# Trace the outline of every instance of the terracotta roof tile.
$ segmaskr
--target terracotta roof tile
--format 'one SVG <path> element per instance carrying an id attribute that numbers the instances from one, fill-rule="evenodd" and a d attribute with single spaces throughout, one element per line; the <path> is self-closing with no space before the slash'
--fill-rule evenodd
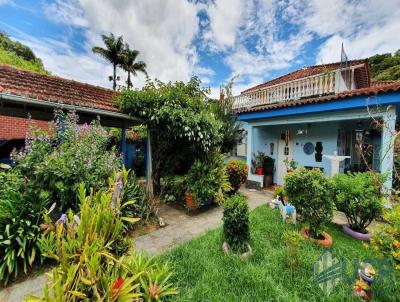
<path id="1" fill-rule="evenodd" d="M 5 93 L 32 98 L 36 99 L 85 107 L 95 108 L 114 112 L 118 111 L 113 101 L 113 97 L 119 93 L 112 90 L 88 84 L 53 76 L 45 75 L 33 72 L 23 70 L 7 65 L 0 65 L 0 93 Z"/>
<path id="2" fill-rule="evenodd" d="M 328 71 L 334 70 L 340 68 L 341 64 L 339 61 L 335 63 L 325 64 L 305 67 L 290 73 L 274 79 L 264 83 L 250 88 L 241 92 L 244 93 L 260 89 L 274 85 L 279 84 L 322 73 Z M 361 59 L 359 60 L 354 60 L 348 61 L 349 65 L 352 66 L 363 64 L 365 65 L 365 68 L 356 71 L 355 78 L 359 87 L 368 87 L 370 81 L 369 74 L 368 59 Z"/>
<path id="3" fill-rule="evenodd" d="M 396 81 L 398 82 L 390 83 L 385 85 L 375 86 L 348 91 L 336 94 L 318 97 L 301 99 L 293 101 L 284 102 L 264 105 L 254 107 L 246 108 L 242 108 L 235 110 L 235 114 L 251 112 L 264 111 L 282 108 L 292 107 L 316 103 L 321 103 L 354 97 L 357 96 L 363 96 L 376 95 L 380 93 L 383 93 L 396 91 L 400 91 L 400 81 Z"/>

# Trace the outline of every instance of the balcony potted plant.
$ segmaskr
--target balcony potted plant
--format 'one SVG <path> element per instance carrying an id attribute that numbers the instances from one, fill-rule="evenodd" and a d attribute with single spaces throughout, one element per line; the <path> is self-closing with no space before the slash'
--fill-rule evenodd
<path id="1" fill-rule="evenodd" d="M 273 184 L 274 165 L 275 159 L 269 156 L 266 156 L 264 160 L 263 170 L 264 178 L 264 187 L 268 187 Z"/>
<path id="2" fill-rule="evenodd" d="M 258 151 L 257 150 L 257 154 L 253 153 L 253 158 L 252 162 L 254 170 L 257 175 L 263 175 L 263 171 L 264 163 L 266 156 L 264 152 Z"/>

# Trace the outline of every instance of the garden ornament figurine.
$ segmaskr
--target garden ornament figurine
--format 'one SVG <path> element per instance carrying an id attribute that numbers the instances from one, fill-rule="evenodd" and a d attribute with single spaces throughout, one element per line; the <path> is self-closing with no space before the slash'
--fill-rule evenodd
<path id="1" fill-rule="evenodd" d="M 272 200 L 272 204 L 276 205 L 275 206 L 275 208 L 279 208 L 283 221 L 286 222 L 288 217 L 290 217 L 291 222 L 294 224 L 296 223 L 296 210 L 294 206 L 287 202 L 286 203 L 283 197 L 278 195 L 277 198 Z"/>
<path id="2" fill-rule="evenodd" d="M 296 224 L 296 210 L 294 206 L 289 203 L 288 202 L 285 206 L 281 203 L 279 203 L 279 207 L 280 213 L 284 222 L 286 222 L 288 217 L 289 218 L 290 218 L 291 223 Z"/>
<path id="3" fill-rule="evenodd" d="M 368 301 L 372 299 L 372 293 L 371 286 L 374 281 L 374 276 L 375 278 L 376 273 L 372 265 L 368 263 L 361 263 L 361 267 L 359 270 L 359 275 L 357 279 L 356 280 L 353 293 L 356 298 L 360 296 L 363 300 Z"/>

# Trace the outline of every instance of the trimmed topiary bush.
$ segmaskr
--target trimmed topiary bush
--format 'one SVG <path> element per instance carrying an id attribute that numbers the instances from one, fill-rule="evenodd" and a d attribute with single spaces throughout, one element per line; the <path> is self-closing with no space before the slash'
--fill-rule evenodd
<path id="1" fill-rule="evenodd" d="M 321 237 L 320 231 L 320 227 L 324 224 L 331 221 L 333 214 L 333 204 L 329 182 L 322 172 L 318 169 L 308 170 L 301 168 L 289 173 L 285 177 L 285 182 L 284 189 L 291 203 L 296 207 L 296 211 L 309 223 L 310 228 L 308 234 L 312 237 L 318 239 Z"/>
<path id="2" fill-rule="evenodd" d="M 366 172 L 364 173 L 352 173 L 335 175 L 331 180 L 331 184 L 333 192 L 332 196 L 337 209 L 345 214 L 351 229 L 360 233 L 367 233 L 366 229 L 374 219 L 382 214 L 383 205 L 382 200 L 383 196 L 382 191 L 382 182 L 385 178 L 381 175 L 373 172 Z"/>
<path id="3" fill-rule="evenodd" d="M 232 160 L 227 163 L 226 167 L 228 179 L 230 184 L 232 188 L 232 193 L 236 193 L 242 185 L 246 182 L 248 175 L 248 169 L 247 165 L 244 161 L 238 160 Z"/>
<path id="4" fill-rule="evenodd" d="M 224 205 L 223 218 L 223 229 L 225 241 L 226 241 L 231 249 L 238 252 L 243 252 L 246 248 L 246 244 L 248 241 L 250 236 L 249 223 L 249 207 L 244 196 L 236 194 L 225 201 Z"/>

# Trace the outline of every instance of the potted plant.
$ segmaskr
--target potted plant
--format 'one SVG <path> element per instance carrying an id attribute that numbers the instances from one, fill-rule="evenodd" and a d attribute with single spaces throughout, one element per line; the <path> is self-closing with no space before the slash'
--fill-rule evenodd
<path id="1" fill-rule="evenodd" d="M 245 258 L 252 254 L 252 250 L 248 242 L 250 237 L 249 207 L 243 195 L 235 194 L 224 202 L 223 219 L 223 231 L 224 237 L 223 250 L 226 255 L 232 253 L 240 253 L 241 258 Z"/>
<path id="2" fill-rule="evenodd" d="M 275 159 L 269 156 L 266 156 L 264 160 L 263 168 L 264 180 L 264 187 L 268 187 L 273 184 L 274 165 Z"/>
<path id="3" fill-rule="evenodd" d="M 290 173 L 297 169 L 298 165 L 297 162 L 292 159 L 290 161 L 287 157 L 284 161 L 286 168 L 288 173 Z"/>
<path id="4" fill-rule="evenodd" d="M 208 156 L 208 158 L 202 161 L 198 160 L 195 161 L 186 176 L 186 190 L 185 195 L 186 205 L 189 210 L 194 210 L 200 207 L 212 204 L 214 202 L 223 203 L 224 199 L 224 193 L 229 192 L 231 189 L 226 172 L 226 168 L 221 154 L 216 152 Z"/>
<path id="5" fill-rule="evenodd" d="M 252 162 L 254 170 L 257 175 L 263 175 L 263 171 L 264 163 L 266 157 L 264 152 L 258 151 L 257 150 L 257 154 L 253 153 L 253 158 Z"/>
<path id="6" fill-rule="evenodd" d="M 243 184 L 246 182 L 248 175 L 248 169 L 247 165 L 244 161 L 238 160 L 230 160 L 226 165 L 226 171 L 229 182 L 232 189 L 231 190 L 230 194 L 233 194 L 237 192 L 241 186 Z"/>
<path id="7" fill-rule="evenodd" d="M 334 202 L 337 209 L 345 214 L 348 222 L 348 224 L 343 225 L 343 232 L 359 240 L 367 240 L 372 236 L 366 229 L 374 219 L 382 214 L 383 205 L 382 200 L 383 196 L 382 191 L 382 184 L 384 180 L 384 176 L 373 172 L 365 172 L 363 173 L 351 173 L 335 175 L 331 180 L 331 185 L 333 192 Z"/>
<path id="8" fill-rule="evenodd" d="M 316 169 L 308 170 L 301 168 L 285 176 L 285 181 L 284 190 L 291 202 L 295 207 L 297 212 L 302 216 L 304 221 L 308 222 L 309 227 L 305 227 L 300 231 L 304 238 L 308 238 L 324 247 L 330 247 L 332 244 L 332 239 L 330 235 L 320 229 L 325 223 L 330 222 L 333 216 L 333 201 L 331 196 L 332 192 L 328 179 L 323 174 L 320 170 Z"/>

